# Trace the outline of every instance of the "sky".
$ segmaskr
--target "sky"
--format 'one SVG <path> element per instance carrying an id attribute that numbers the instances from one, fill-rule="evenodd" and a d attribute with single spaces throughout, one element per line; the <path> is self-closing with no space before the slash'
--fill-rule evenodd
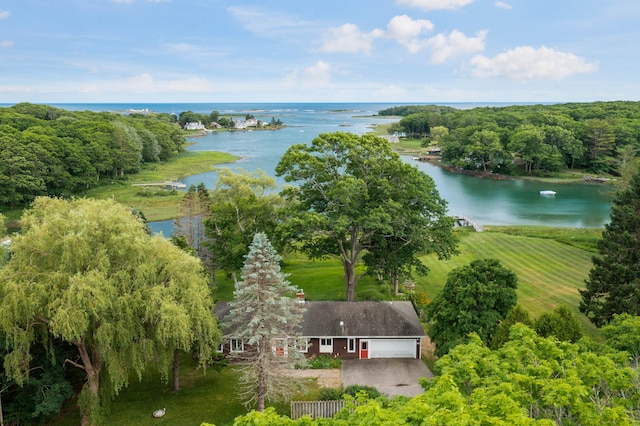
<path id="1" fill-rule="evenodd" d="M 583 102 L 640 99 L 640 4 L 635 0 L 225 0 L 0 0 L 0 103 L 209 102 L 407 102 L 434 103 L 459 102 Z"/>

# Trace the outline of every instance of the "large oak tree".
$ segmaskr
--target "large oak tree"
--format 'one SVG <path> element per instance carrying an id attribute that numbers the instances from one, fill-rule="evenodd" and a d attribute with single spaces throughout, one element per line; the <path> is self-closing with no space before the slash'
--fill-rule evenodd
<path id="1" fill-rule="evenodd" d="M 283 196 L 292 202 L 291 216 L 280 228 L 299 243 L 299 247 L 312 258 L 333 256 L 341 260 L 345 275 L 347 301 L 355 301 L 356 285 L 363 274 L 357 274 L 356 267 L 365 251 L 369 250 L 375 257 L 370 265 L 374 268 L 383 266 L 376 259 L 381 259 L 380 249 L 386 244 L 394 250 L 395 255 L 402 255 L 404 260 L 394 259 L 392 268 L 396 269 L 413 262 L 418 249 L 428 248 L 446 257 L 455 247 L 455 239 L 451 237 L 452 220 L 446 216 L 446 203 L 439 195 L 431 178 L 400 159 L 387 140 L 376 136 L 338 132 L 321 134 L 309 145 L 300 144 L 291 146 L 283 156 L 276 169 L 278 176 L 284 176 L 286 181 L 297 185 L 283 190 Z M 402 244 L 411 245 L 411 250 L 401 250 Z"/>
<path id="2" fill-rule="evenodd" d="M 78 400 L 82 416 L 82 425 L 99 423 L 103 398 L 111 398 L 127 385 L 132 373 L 140 377 L 149 363 L 157 365 L 166 378 L 175 349 L 195 350 L 203 366 L 214 353 L 220 335 L 212 309 L 212 301 L 200 262 L 161 237 L 151 237 L 145 231 L 143 222 L 127 208 L 111 200 L 102 201 L 83 199 L 69 201 L 40 197 L 22 217 L 22 233 L 12 238 L 12 258 L 0 272 L 0 332 L 5 338 L 10 351 L 6 356 L 4 365 L 7 375 L 21 384 L 28 378 L 33 343 L 37 339 L 55 339 L 77 348 L 77 357 L 67 359 L 65 363 L 80 368 L 86 375 L 86 381 Z"/>

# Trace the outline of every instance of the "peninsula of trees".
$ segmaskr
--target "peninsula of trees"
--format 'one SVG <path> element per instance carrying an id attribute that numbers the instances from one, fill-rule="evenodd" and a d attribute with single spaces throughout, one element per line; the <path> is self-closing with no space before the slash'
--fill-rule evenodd
<path id="1" fill-rule="evenodd" d="M 637 152 L 640 147 L 640 102 L 612 102 L 576 103 L 545 105 L 521 105 L 501 107 L 481 107 L 464 110 L 443 106 L 429 105 L 400 106 L 379 111 L 380 116 L 401 116 L 401 120 L 390 127 L 389 132 L 402 136 L 421 139 L 424 147 L 436 147 L 440 149 L 442 160 L 463 169 L 504 174 L 546 175 L 565 169 L 577 168 L 593 174 L 629 177 L 637 167 Z"/>

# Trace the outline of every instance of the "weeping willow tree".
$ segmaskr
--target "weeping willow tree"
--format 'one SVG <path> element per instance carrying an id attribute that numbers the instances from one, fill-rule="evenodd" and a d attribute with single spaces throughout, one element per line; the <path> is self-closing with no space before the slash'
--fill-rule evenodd
<path id="1" fill-rule="evenodd" d="M 6 340 L 9 351 L 5 358 L 5 373 L 19 384 L 25 383 L 29 373 L 32 347 L 35 340 L 66 342 L 77 349 L 77 356 L 65 360 L 65 364 L 77 367 L 86 373 L 86 382 L 78 398 L 82 425 L 100 423 L 105 402 L 127 386 L 132 373 L 140 377 L 150 363 L 158 367 L 166 379 L 175 349 L 196 351 L 202 365 L 214 354 L 220 333 L 211 309 L 213 304 L 200 262 L 162 238 L 146 235 L 143 223 L 126 208 L 111 200 L 104 201 L 81 199 L 69 201 L 39 197 L 22 218 L 22 234 L 12 239 L 12 258 L 0 272 L 0 332 Z"/>

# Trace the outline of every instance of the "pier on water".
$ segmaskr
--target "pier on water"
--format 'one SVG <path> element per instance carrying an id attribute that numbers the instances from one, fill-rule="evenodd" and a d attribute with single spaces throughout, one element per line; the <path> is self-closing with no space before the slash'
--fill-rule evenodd
<path id="1" fill-rule="evenodd" d="M 161 187 L 167 189 L 173 190 L 182 189 L 186 188 L 186 184 L 181 182 L 169 181 L 164 182 L 146 183 L 135 183 L 131 186 L 152 187 Z"/>
<path id="2" fill-rule="evenodd" d="M 483 232 L 483 228 L 482 225 L 472 218 L 466 215 L 457 215 L 453 217 L 457 218 L 456 219 L 456 224 L 459 226 L 469 227 L 473 227 L 476 232 Z"/>

